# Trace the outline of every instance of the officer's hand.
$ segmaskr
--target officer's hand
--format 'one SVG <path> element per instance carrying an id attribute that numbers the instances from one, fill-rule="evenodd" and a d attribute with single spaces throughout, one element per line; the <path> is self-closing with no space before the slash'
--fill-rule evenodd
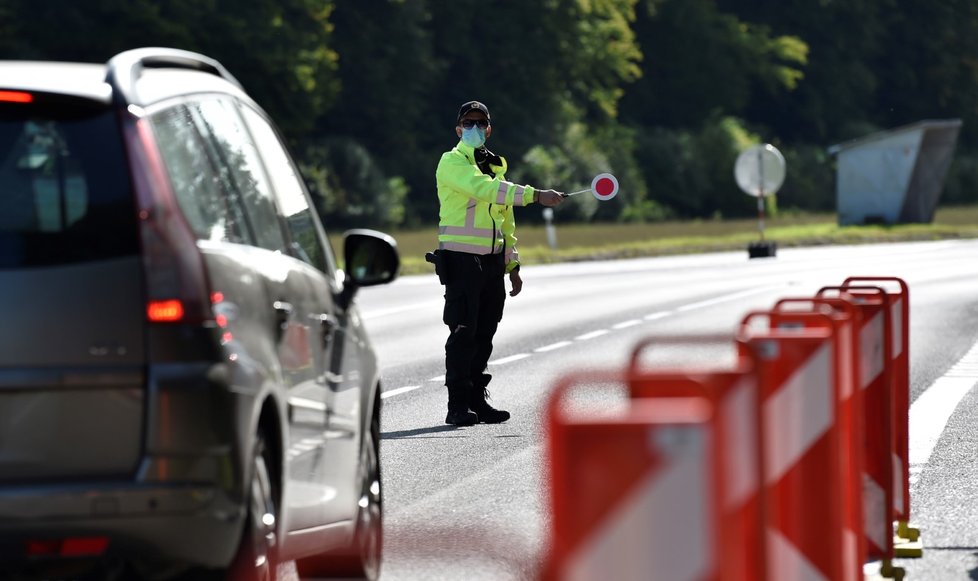
<path id="1" fill-rule="evenodd" d="M 537 190 L 537 200 L 543 205 L 549 207 L 555 207 L 564 201 L 565 197 L 563 194 L 554 190 Z"/>
<path id="2" fill-rule="evenodd" d="M 514 297 L 520 293 L 522 288 L 522 280 L 518 270 L 514 270 L 509 273 L 510 281 L 512 288 L 510 295 Z"/>

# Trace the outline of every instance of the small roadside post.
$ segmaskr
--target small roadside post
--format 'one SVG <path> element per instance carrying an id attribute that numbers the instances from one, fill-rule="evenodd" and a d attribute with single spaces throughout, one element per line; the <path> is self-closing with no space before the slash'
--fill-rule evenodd
<path id="1" fill-rule="evenodd" d="M 548 245 L 551 250 L 557 250 L 557 245 L 556 230 L 553 223 L 554 211 L 551 207 L 545 207 L 542 211 L 543 218 L 545 222 L 545 229 Z"/>

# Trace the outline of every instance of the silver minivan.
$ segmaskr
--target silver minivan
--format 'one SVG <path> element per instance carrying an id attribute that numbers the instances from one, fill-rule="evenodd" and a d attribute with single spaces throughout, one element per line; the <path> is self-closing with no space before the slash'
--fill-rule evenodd
<path id="1" fill-rule="evenodd" d="M 148 48 L 123 52 L 104 64 L 0 61 L 0 579 L 147 578 L 275 579 L 278 561 L 295 559 L 301 575 L 378 577 L 382 550 L 382 496 L 379 453 L 380 390 L 378 364 L 353 301 L 356 288 L 393 281 L 400 264 L 393 239 L 376 231 L 356 230 L 345 233 L 343 270 L 339 269 L 320 220 L 294 164 L 268 116 L 217 61 L 188 51 Z"/>

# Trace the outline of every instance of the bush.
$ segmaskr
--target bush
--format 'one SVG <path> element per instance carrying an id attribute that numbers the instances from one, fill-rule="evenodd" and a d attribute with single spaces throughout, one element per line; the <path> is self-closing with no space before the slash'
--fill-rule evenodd
<path id="1" fill-rule="evenodd" d="M 746 216 L 753 215 L 757 203 L 740 191 L 735 182 L 733 172 L 734 163 L 739 152 L 758 140 L 739 120 L 731 117 L 715 117 L 705 123 L 696 131 L 662 129 L 658 128 L 638 136 L 636 158 L 652 193 L 652 197 L 659 205 L 670 209 L 678 216 L 684 218 L 708 218 Z"/>
<path id="2" fill-rule="evenodd" d="M 558 208 L 563 220 L 579 222 L 637 220 L 644 216 L 661 219 L 663 209 L 659 203 L 648 204 L 646 183 L 634 157 L 633 146 L 634 132 L 612 122 L 599 128 L 590 128 L 580 123 L 569 124 L 558 145 L 533 147 L 523 157 L 520 163 L 513 167 L 507 177 L 517 182 L 564 191 L 568 193 L 587 189 L 597 174 L 610 172 L 618 179 L 620 190 L 618 196 L 606 202 L 598 202 L 592 195 L 580 194 Z M 538 212 L 525 212 L 531 221 L 539 221 Z"/>
<path id="3" fill-rule="evenodd" d="M 347 228 L 354 227 L 364 227 L 388 229 L 404 223 L 407 188 L 403 179 L 386 177 L 364 147 L 352 139 L 337 138 L 320 140 L 307 146 L 299 165 L 318 211 L 325 222 L 333 227 Z"/>
<path id="4" fill-rule="evenodd" d="M 782 150 L 786 160 L 786 175 L 784 184 L 778 194 L 781 210 L 797 210 L 821 212 L 831 212 L 836 210 L 835 185 L 835 163 L 824 148 L 811 145 L 800 145 L 793 147 L 787 147 Z"/>
<path id="5" fill-rule="evenodd" d="M 588 188 L 593 177 L 598 173 L 610 171 L 610 163 L 608 158 L 586 132 L 586 127 L 579 123 L 569 125 L 559 144 L 549 146 L 539 145 L 529 149 L 520 162 L 511 167 L 507 177 L 519 183 L 526 183 L 537 187 L 554 189 L 570 193 Z M 578 195 L 558 209 L 567 221 L 591 221 L 598 209 L 598 202 L 592 196 Z M 532 222 L 537 219 L 538 212 L 525 212 Z"/>

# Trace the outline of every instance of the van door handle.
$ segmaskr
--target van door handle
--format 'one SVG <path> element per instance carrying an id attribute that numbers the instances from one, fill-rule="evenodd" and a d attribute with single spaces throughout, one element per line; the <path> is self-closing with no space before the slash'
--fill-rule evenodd
<path id="1" fill-rule="evenodd" d="M 331 340 L 331 337 L 333 333 L 338 326 L 338 321 L 335 316 L 329 313 L 310 314 L 310 318 L 319 321 L 321 329 L 324 346 L 328 345 Z"/>
<path id="2" fill-rule="evenodd" d="M 278 326 L 279 337 L 284 332 L 290 319 L 291 319 L 294 308 L 290 303 L 282 301 L 276 301 L 272 304 L 275 311 L 276 322 Z"/>

